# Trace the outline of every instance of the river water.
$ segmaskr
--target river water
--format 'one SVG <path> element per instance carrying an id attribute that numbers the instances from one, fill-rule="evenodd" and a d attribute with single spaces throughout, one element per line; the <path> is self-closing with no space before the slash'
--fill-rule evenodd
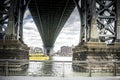
<path id="1" fill-rule="evenodd" d="M 26 73 L 26 75 L 33 76 L 58 76 L 56 77 L 61 76 L 65 77 L 63 76 L 68 77 L 73 77 L 77 76 L 75 77 L 82 76 L 90 76 L 89 70 L 88 72 L 79 72 L 79 69 L 73 70 L 72 63 L 73 62 L 66 62 L 68 61 L 72 61 L 72 57 L 63 57 L 55 56 L 57 57 L 52 57 L 52 61 L 38 62 L 31 62 L 29 63 L 29 67 Z M 111 73 L 103 73 L 105 74 L 101 73 L 92 73 L 91 76 L 113 76 L 113 74 Z"/>
<path id="2" fill-rule="evenodd" d="M 67 76 L 71 74 L 72 74 L 73 70 L 72 72 L 72 63 L 70 62 L 63 62 L 66 61 L 72 61 L 72 57 L 52 57 L 52 61 L 38 62 L 31 62 L 29 63 L 29 67 L 27 73 L 28 75 L 37 76 Z"/>
<path id="3" fill-rule="evenodd" d="M 92 67 L 90 68 L 88 63 L 72 63 L 72 57 L 67 57 L 53 56 L 51 60 L 43 61 L 31 61 L 29 62 L 29 66 L 25 66 L 28 68 L 25 68 L 25 69 L 21 71 L 22 70 L 18 70 L 19 68 L 16 69 L 15 67 L 15 71 L 10 71 L 13 69 L 14 69 L 14 66 L 12 69 L 10 66 L 9 69 L 6 65 L 6 67 L 2 68 L 2 66 L 0 70 L 0 75 L 18 76 L 42 76 L 47 77 L 45 76 L 50 77 L 77 77 L 84 76 L 82 77 L 94 76 L 92 77 L 96 76 L 94 77 L 99 76 L 112 76 L 114 75 L 114 71 L 108 71 L 104 69 L 104 66 L 101 71 L 94 72 L 96 71 L 93 70 L 96 70 L 93 64 L 91 64 Z M 118 68 L 116 71 L 117 76 L 120 76 L 120 73 Z M 97 67 L 98 66 L 102 67 L 103 65 L 104 64 L 100 64 L 98 65 L 97 63 Z M 110 64 L 108 63 L 110 66 L 111 64 L 110 62 Z M 7 63 L 5 64 L 7 65 Z M 112 67 L 114 67 L 113 65 Z M 111 68 L 110 70 L 112 70 Z"/>

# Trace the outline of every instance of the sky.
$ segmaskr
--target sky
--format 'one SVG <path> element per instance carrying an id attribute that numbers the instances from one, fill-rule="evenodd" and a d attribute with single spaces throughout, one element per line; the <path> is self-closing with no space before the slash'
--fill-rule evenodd
<path id="1" fill-rule="evenodd" d="M 79 35 L 80 31 L 80 22 L 79 15 L 77 9 L 78 8 L 75 8 L 71 15 L 65 24 L 63 28 L 59 34 L 59 36 L 58 36 L 54 45 L 54 51 L 56 51 L 60 50 L 60 47 L 63 46 L 70 46 L 74 45 L 75 46 L 79 43 L 79 39 L 80 33 Z M 33 20 L 31 15 L 28 9 L 27 9 L 24 16 L 23 27 L 23 38 L 25 43 L 30 47 L 39 47 L 43 48 L 43 44 L 39 33 L 37 29 L 36 25 Z"/>

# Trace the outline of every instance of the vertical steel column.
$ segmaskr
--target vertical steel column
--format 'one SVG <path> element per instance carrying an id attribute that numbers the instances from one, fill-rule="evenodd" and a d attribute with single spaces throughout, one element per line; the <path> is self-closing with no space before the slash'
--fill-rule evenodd
<path id="1" fill-rule="evenodd" d="M 23 41 L 23 22 L 24 14 L 28 4 L 30 1 L 31 0 L 20 0 L 20 5 L 19 10 L 20 8 L 19 13 L 20 11 L 19 17 L 20 15 L 19 22 L 19 32 L 20 40 Z"/>
<path id="2" fill-rule="evenodd" d="M 18 35 L 20 38 L 19 37 L 20 41 L 23 41 L 23 19 L 26 7 L 24 7 L 24 4 L 25 0 L 20 0 L 19 7 L 19 18 L 18 23 L 19 21 L 18 25 L 19 27 L 18 31 Z"/>
<path id="3" fill-rule="evenodd" d="M 85 39 L 84 38 L 85 42 L 88 42 L 90 40 L 90 36 L 91 24 L 92 12 L 93 8 L 92 10 L 92 5 L 91 5 L 93 1 L 94 0 L 85 0 L 87 1 L 84 0 L 82 1 L 81 2 L 81 3 L 83 15 L 84 19 L 83 17 L 83 21 L 85 30 L 84 28 L 85 32 L 84 36 L 86 37 L 84 37 Z"/>
<path id="4" fill-rule="evenodd" d="M 19 36 L 20 24 L 20 17 L 21 11 L 20 10 L 21 0 L 18 1 L 18 5 L 17 10 L 18 8 L 17 13 L 17 19 L 16 32 L 16 36 L 17 40 L 18 40 L 20 36 Z"/>
<path id="5" fill-rule="evenodd" d="M 92 16 L 90 30 L 90 41 L 93 42 L 98 42 L 99 37 L 98 34 L 97 24 L 96 13 L 96 0 L 93 0 L 91 5 L 92 5 L 91 9 L 92 7 Z"/>
<path id="6" fill-rule="evenodd" d="M 11 0 L 10 3 L 9 16 L 8 22 L 8 26 L 6 31 L 6 35 L 9 36 L 14 36 L 15 37 L 16 36 L 15 29 L 15 24 L 16 26 L 15 21 L 16 23 L 15 18 L 15 10 L 17 9 L 15 9 L 17 5 L 17 1 L 19 0 Z"/>
<path id="7" fill-rule="evenodd" d="M 81 40 L 82 42 L 86 42 L 86 33 L 87 35 L 86 28 L 86 14 L 87 16 L 86 7 L 86 2 L 88 1 L 84 0 L 85 1 L 81 0 L 81 11 L 80 9 L 79 14 L 81 14 Z M 78 7 L 78 9 L 79 9 L 79 8 Z"/>
<path id="8" fill-rule="evenodd" d="M 9 15 L 8 22 L 8 26 L 6 32 L 7 37 L 11 36 L 18 40 L 18 39 L 22 41 L 23 41 L 23 19 L 24 15 L 27 5 L 30 0 L 10 0 L 10 4 L 9 13 L 8 17 Z"/>
<path id="9" fill-rule="evenodd" d="M 44 54 L 48 55 L 49 56 L 53 54 L 53 47 L 44 47 Z"/>
<path id="10" fill-rule="evenodd" d="M 80 4 L 79 5 L 79 1 L 75 0 L 73 0 L 77 7 L 79 13 L 80 19 L 80 25 L 81 23 L 80 28 L 80 41 L 79 41 L 81 45 L 84 41 L 84 29 L 83 18 L 83 14 L 81 8 L 81 0 L 80 0 Z M 85 1 L 87 0 L 83 0 Z"/>
<path id="11" fill-rule="evenodd" d="M 116 36 L 116 42 L 120 42 L 120 0 L 117 0 L 116 2 L 116 6 L 117 10 L 116 8 L 117 18 L 116 31 L 117 35 Z"/>

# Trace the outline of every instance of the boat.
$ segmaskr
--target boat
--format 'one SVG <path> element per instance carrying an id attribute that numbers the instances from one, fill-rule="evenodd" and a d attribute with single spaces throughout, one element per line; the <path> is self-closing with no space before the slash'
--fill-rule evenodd
<path id="1" fill-rule="evenodd" d="M 49 60 L 49 56 L 46 55 L 41 53 L 35 53 L 33 54 L 29 54 L 29 60 Z"/>

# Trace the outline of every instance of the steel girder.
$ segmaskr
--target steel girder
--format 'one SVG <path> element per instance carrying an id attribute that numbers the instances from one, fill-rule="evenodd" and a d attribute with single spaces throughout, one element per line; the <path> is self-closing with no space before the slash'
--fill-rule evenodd
<path id="1" fill-rule="evenodd" d="M 97 30 L 98 28 L 99 37 L 99 41 L 104 42 L 114 42 L 116 38 L 116 33 L 117 35 L 116 30 L 116 1 L 118 0 L 81 0 L 81 6 L 80 4 L 78 9 L 82 9 L 79 11 L 81 14 L 81 34 L 80 32 L 81 36 L 80 38 L 82 43 L 83 41 L 86 42 L 90 40 L 91 28 L 92 17 L 94 16 L 97 23 L 96 24 Z"/>
<path id="2" fill-rule="evenodd" d="M 8 24 L 7 25 L 8 21 L 8 15 L 10 4 L 10 0 L 1 0 L 0 3 L 0 39 L 3 39 L 4 38 L 6 29 Z"/>
<path id="3" fill-rule="evenodd" d="M 93 1 L 94 0 L 80 0 L 80 2 L 78 2 L 74 0 L 74 1 L 76 4 L 80 17 L 80 21 L 81 25 L 80 26 L 80 44 L 81 44 L 90 40 L 90 30 L 92 15 L 92 5 L 91 5 Z"/>
<path id="4" fill-rule="evenodd" d="M 116 1 L 118 0 L 96 0 L 96 11 L 97 15 L 96 13 L 97 19 L 97 25 L 99 32 L 99 37 L 101 41 L 105 41 L 112 40 L 113 43 L 115 40 L 116 35 L 115 37 L 116 33 Z"/>
<path id="5" fill-rule="evenodd" d="M 11 32 L 11 35 L 15 35 L 16 39 L 19 39 L 19 37 L 22 41 L 22 36 L 23 32 L 22 31 L 23 27 L 22 29 L 23 23 L 23 19 L 24 13 L 26 9 L 27 5 L 29 1 L 30 0 L 1 0 L 0 3 L 0 39 L 5 39 L 9 34 L 7 32 L 10 28 L 11 26 L 14 30 L 14 32 L 13 34 L 11 30 L 10 34 Z"/>

